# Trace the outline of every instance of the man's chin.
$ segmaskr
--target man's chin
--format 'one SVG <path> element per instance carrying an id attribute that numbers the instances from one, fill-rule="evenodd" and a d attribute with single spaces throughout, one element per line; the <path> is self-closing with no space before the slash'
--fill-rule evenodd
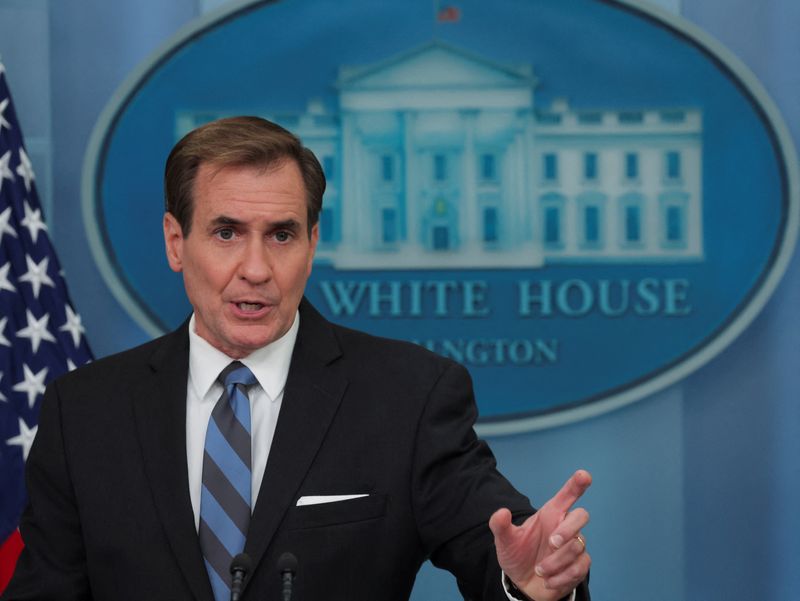
<path id="1" fill-rule="evenodd" d="M 241 326 L 237 329 L 246 329 L 246 332 L 232 336 L 229 342 L 231 348 L 226 353 L 235 358 L 241 358 L 250 354 L 255 351 L 268 345 L 281 337 L 286 332 L 276 332 L 275 327 L 266 326 L 250 325 L 248 326 Z"/>

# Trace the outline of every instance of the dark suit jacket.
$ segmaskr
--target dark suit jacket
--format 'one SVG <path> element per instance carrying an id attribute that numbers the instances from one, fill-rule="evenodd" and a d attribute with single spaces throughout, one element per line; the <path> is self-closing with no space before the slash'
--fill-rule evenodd
<path id="1" fill-rule="evenodd" d="M 329 324 L 305 300 L 301 306 L 301 323 L 272 448 L 250 526 L 246 548 L 255 565 L 244 592 L 245 601 L 280 599 L 277 557 L 289 550 L 299 559 L 294 600 L 407 600 L 418 568 L 427 558 L 454 574 L 466 599 L 505 599 L 486 521 L 494 510 L 504 505 L 522 517 L 533 509 L 496 470 L 492 454 L 471 430 L 476 414 L 469 377 L 462 367 L 413 345 L 383 340 Z M 185 430 L 188 336 L 186 323 L 179 330 L 141 347 L 101 360 L 65 376 L 49 386 L 43 402 L 38 433 L 26 465 L 30 502 L 20 525 L 26 546 L 4 600 L 213 600 L 196 533 L 188 488 Z M 300 496 L 369 493 L 369 497 L 321 505 L 295 506 Z"/>

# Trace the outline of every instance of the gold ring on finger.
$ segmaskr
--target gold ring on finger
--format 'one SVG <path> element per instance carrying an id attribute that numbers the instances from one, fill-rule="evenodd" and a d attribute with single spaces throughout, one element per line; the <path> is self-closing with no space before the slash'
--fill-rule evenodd
<path id="1" fill-rule="evenodd" d="M 578 534 L 575 539 L 580 543 L 582 547 L 581 552 L 584 552 L 586 549 L 586 544 L 585 540 L 582 535 Z"/>

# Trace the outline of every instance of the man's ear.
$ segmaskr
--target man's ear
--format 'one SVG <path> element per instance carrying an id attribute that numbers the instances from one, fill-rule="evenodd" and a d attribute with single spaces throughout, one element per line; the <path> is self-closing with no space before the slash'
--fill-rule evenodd
<path id="1" fill-rule="evenodd" d="M 164 236 L 167 259 L 171 269 L 176 272 L 181 272 L 183 268 L 182 261 L 183 242 L 184 240 L 182 229 L 175 217 L 167 211 L 164 216 L 163 223 Z"/>

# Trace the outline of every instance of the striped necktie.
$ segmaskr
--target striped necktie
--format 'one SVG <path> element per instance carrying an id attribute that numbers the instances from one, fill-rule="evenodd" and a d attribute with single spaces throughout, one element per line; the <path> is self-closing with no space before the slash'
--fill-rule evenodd
<path id="1" fill-rule="evenodd" d="M 237 361 L 232 363 L 222 371 L 218 379 L 225 386 L 222 395 L 212 411 L 207 430 L 203 462 L 199 533 L 200 544 L 216 601 L 228 601 L 230 597 L 231 576 L 229 569 L 232 558 L 243 551 L 251 514 L 251 430 L 250 407 L 245 387 L 257 383 L 256 379 L 247 367 Z"/>

